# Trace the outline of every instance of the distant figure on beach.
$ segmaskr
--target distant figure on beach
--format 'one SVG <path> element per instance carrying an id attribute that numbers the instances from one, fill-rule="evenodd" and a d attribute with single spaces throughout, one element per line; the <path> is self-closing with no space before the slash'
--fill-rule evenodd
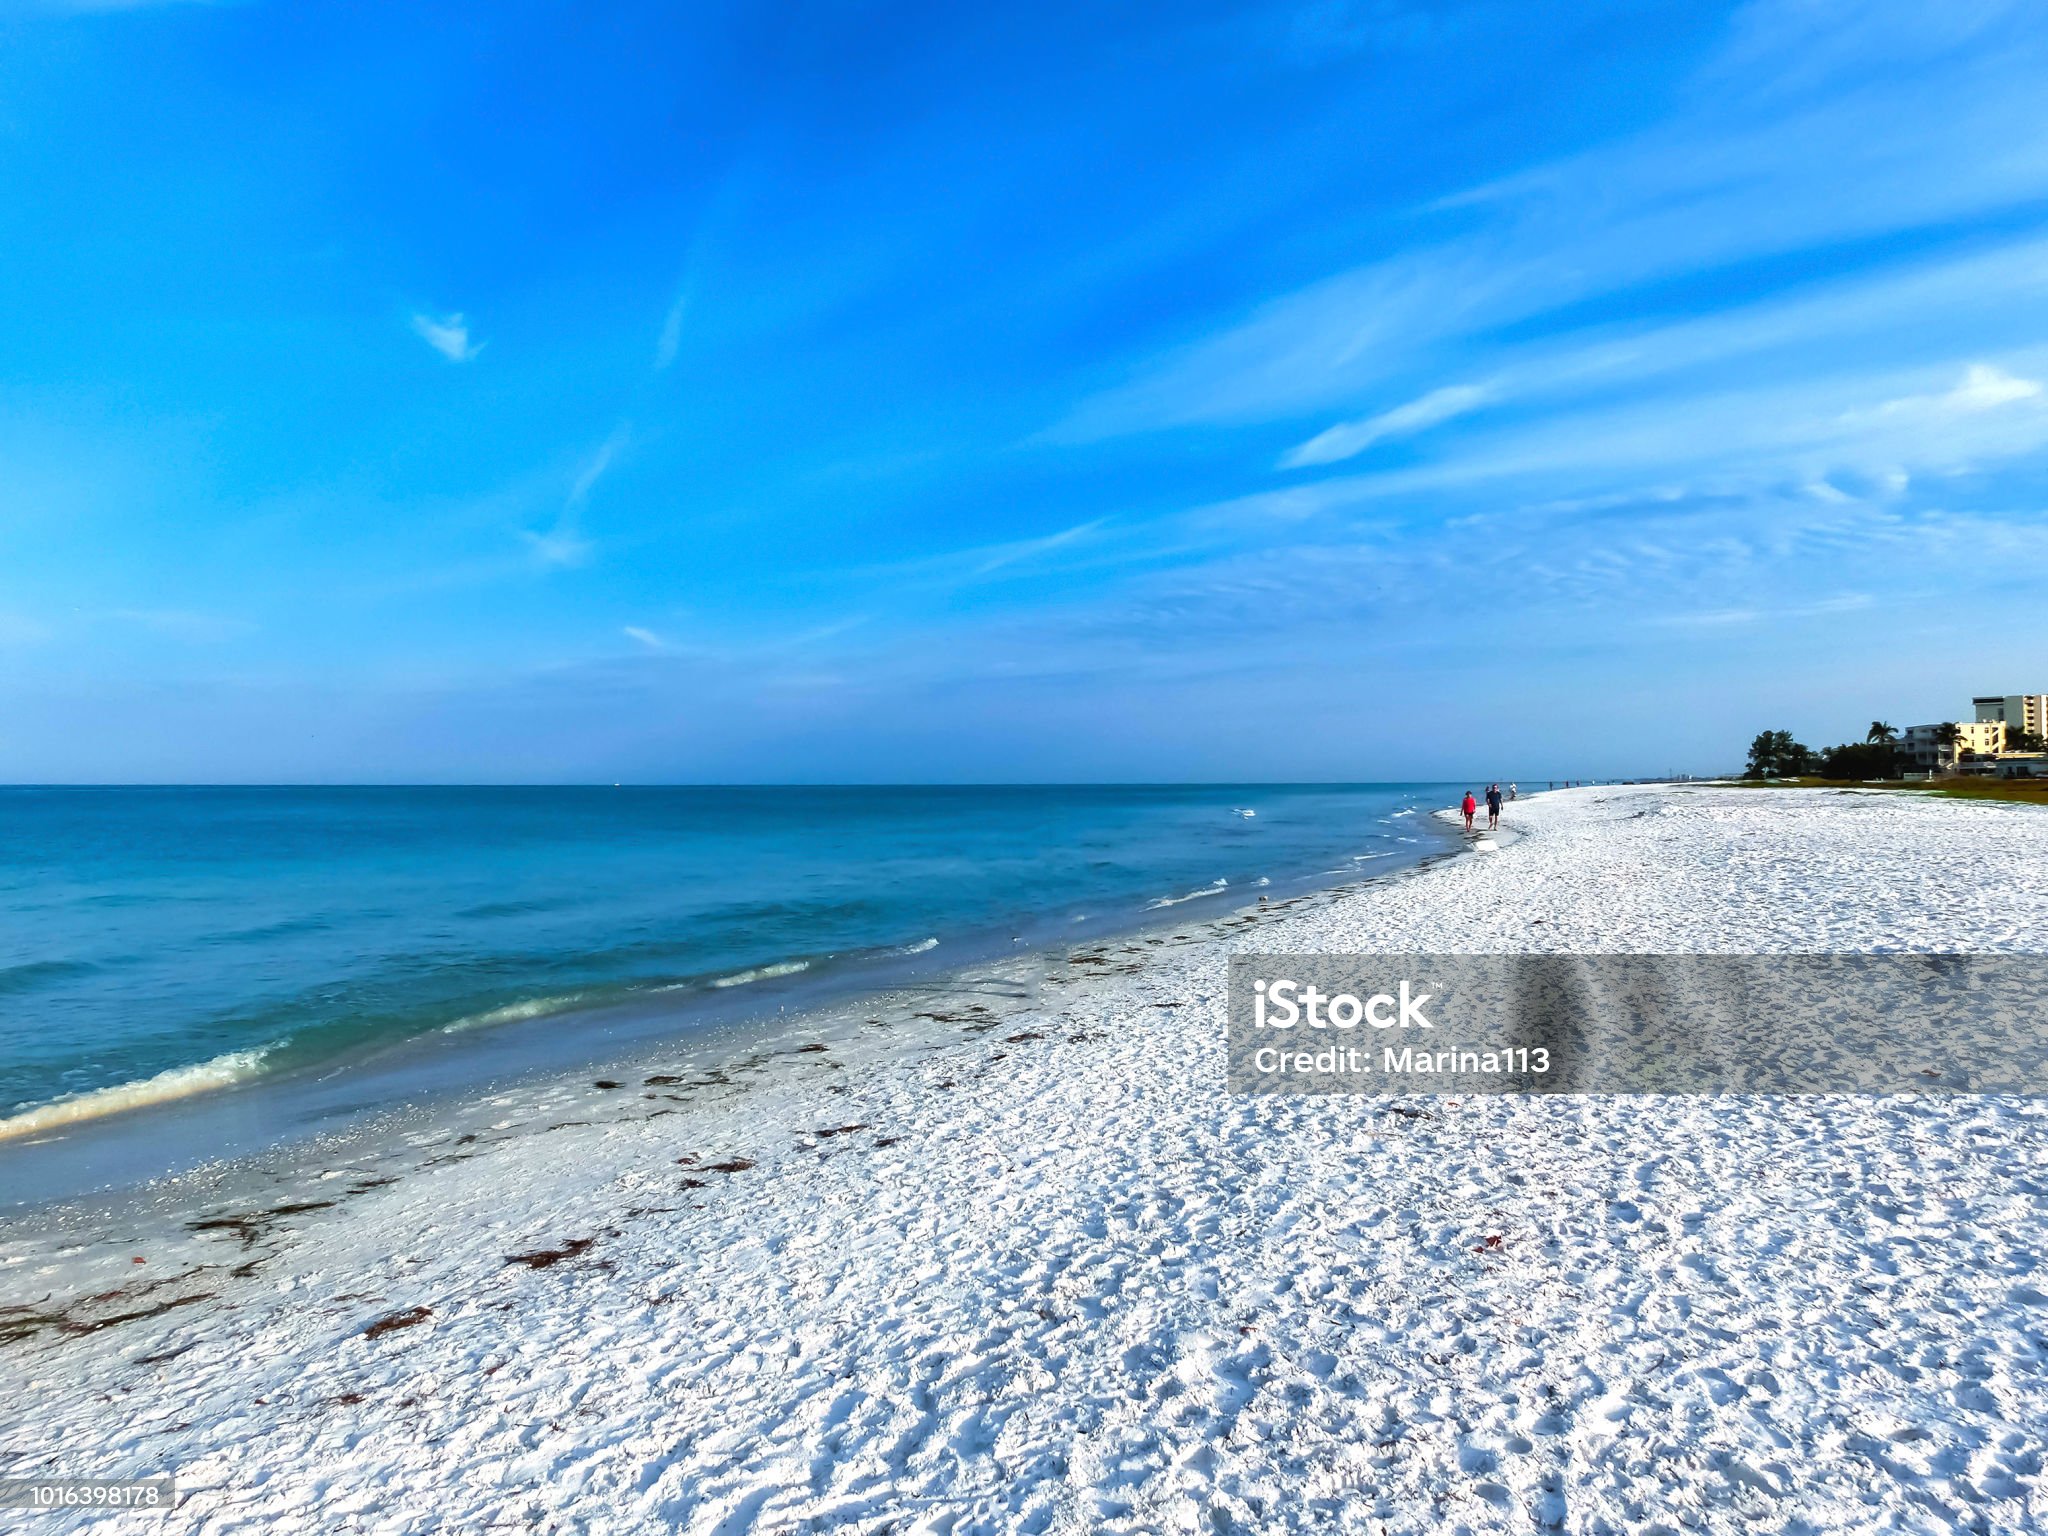
<path id="1" fill-rule="evenodd" d="M 1508 788 L 1507 797 L 1509 801 L 1515 801 L 1518 797 L 1518 785 L 1512 781 Z"/>
<path id="2" fill-rule="evenodd" d="M 1468 832 L 1473 831 L 1473 822 L 1477 807 L 1477 802 L 1472 792 L 1468 790 L 1463 799 L 1461 807 L 1463 815 L 1464 829 Z"/>
<path id="3" fill-rule="evenodd" d="M 1503 794 L 1499 785 L 1496 783 L 1489 785 L 1486 794 L 1489 820 L 1487 829 L 1492 830 L 1498 827 L 1503 800 Z"/>

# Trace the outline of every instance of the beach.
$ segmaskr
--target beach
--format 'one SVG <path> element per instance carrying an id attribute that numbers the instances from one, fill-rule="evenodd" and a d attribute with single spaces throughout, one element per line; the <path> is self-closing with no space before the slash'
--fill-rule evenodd
<path id="1" fill-rule="evenodd" d="M 1511 802 L 1500 838 L 1389 876 L 985 964 L 896 993 L 412 1114 L 395 1112 L 265 1157 L 0 1223 L 0 1440 L 10 1476 L 177 1477 L 174 1514 L 24 1516 L 29 1530 L 1184 1532 L 2019 1531 L 2048 1523 L 2042 1472 L 2048 1409 L 2048 1110 L 2040 1101 L 1975 1096 L 1244 1098 L 1222 1091 L 1224 967 L 1231 952 L 2039 952 L 2048 938 L 2048 812 L 1890 793 L 1693 786 L 1572 789 Z"/>

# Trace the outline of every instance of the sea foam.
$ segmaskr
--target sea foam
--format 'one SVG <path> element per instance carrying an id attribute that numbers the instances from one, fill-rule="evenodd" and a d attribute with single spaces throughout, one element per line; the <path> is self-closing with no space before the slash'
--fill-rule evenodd
<path id="1" fill-rule="evenodd" d="M 566 1010 L 586 1000 L 588 993 L 578 992 L 531 998 L 460 1018 L 440 1027 L 443 1033 L 462 1033 L 475 1029 L 523 1021 Z"/>
<path id="2" fill-rule="evenodd" d="M 170 1069 L 147 1078 L 109 1086 L 50 1101 L 0 1119 L 0 1140 L 15 1139 L 132 1109 L 192 1096 L 232 1085 L 260 1073 L 267 1050 L 261 1049 L 231 1052 L 197 1064 Z"/>
<path id="3" fill-rule="evenodd" d="M 1219 894 L 1227 889 L 1228 881 L 1220 878 L 1210 886 L 1178 896 L 1157 899 L 1148 904 L 1147 910 L 1157 910 L 1200 898 Z"/>
<path id="4" fill-rule="evenodd" d="M 810 961 L 794 960 L 765 965 L 713 980 L 710 985 L 715 988 L 726 988 L 797 973 L 809 969 Z"/>

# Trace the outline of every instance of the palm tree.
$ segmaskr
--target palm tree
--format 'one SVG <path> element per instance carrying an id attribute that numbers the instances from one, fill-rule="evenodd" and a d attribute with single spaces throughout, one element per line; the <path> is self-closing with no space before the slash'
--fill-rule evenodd
<path id="1" fill-rule="evenodd" d="M 1897 740 L 1897 730 L 1884 721 L 1872 721 L 1866 735 L 1866 742 L 1873 744 L 1888 744 Z"/>
<path id="2" fill-rule="evenodd" d="M 1953 761 L 1956 745 L 1962 733 L 1953 721 L 1940 724 L 1935 733 L 1936 743 L 1946 757 Z"/>

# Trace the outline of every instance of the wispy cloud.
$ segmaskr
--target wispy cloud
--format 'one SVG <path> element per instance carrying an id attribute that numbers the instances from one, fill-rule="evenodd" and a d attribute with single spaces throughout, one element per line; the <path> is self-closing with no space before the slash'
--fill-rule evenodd
<path id="1" fill-rule="evenodd" d="M 2048 368 L 2048 346 L 2002 364 L 1964 359 L 1869 374 L 1832 371 L 1810 376 L 1782 369 L 1677 382 L 1655 391 L 1605 392 L 1530 412 L 1445 446 L 1429 461 L 1391 470 L 1330 477 L 1244 499 L 1247 506 L 1284 501 L 1293 520 L 1311 519 L 1395 497 L 1456 495 L 1505 484 L 1530 497 L 1581 499 L 1636 495 L 1676 483 L 1737 498 L 1792 488 L 1817 501 L 1852 500 L 1858 495 L 1900 496 L 1919 474 L 1945 475 L 2021 461 L 2048 449 L 2048 392 L 2021 368 Z"/>
<path id="2" fill-rule="evenodd" d="M 572 483 L 567 500 L 569 507 L 579 509 L 609 469 L 628 440 L 629 427 L 623 423 L 604 442 L 577 475 Z"/>
<path id="3" fill-rule="evenodd" d="M 1105 519 L 1095 519 L 1048 535 L 984 548 L 966 556 L 964 575 L 970 580 L 986 577 L 1006 569 L 1035 562 L 1052 553 L 1092 538 L 1103 528 Z"/>
<path id="4" fill-rule="evenodd" d="M 570 568 L 586 564 L 594 552 L 594 546 L 581 530 L 582 516 L 592 494 L 630 440 L 630 423 L 621 423 L 575 474 L 553 526 L 546 530 L 522 529 L 519 534 L 540 564 L 553 568 Z"/>
<path id="5" fill-rule="evenodd" d="M 1810 602 L 1772 608 L 1744 607 L 1721 608 L 1651 616 L 1650 622 L 1657 626 L 1680 630 L 1724 630 L 1768 623 L 1778 625 L 1807 619 L 1824 618 L 1867 610 L 1873 606 L 1874 600 L 1869 594 L 1845 593 Z"/>
<path id="6" fill-rule="evenodd" d="M 593 551 L 593 545 L 572 527 L 560 523 L 547 531 L 521 530 L 520 535 L 537 561 L 544 566 L 561 569 L 574 568 L 588 563 Z"/>
<path id="7" fill-rule="evenodd" d="M 1903 398 L 1886 402 L 1880 409 L 1884 414 L 1968 414 L 1988 411 L 2019 402 L 2035 400 L 2043 396 L 2043 385 L 2040 381 L 2018 377 L 1990 364 L 1976 363 L 1969 366 L 1963 378 L 1953 389 L 1938 394 Z"/>
<path id="8" fill-rule="evenodd" d="M 1870 422 L 1871 392 L 1891 380 L 1980 369 L 1954 390 L 1919 391 L 1890 403 L 1881 430 L 1896 433 L 1912 416 L 1960 418 L 1977 409 L 2030 400 L 2032 379 L 2016 378 L 1993 363 L 1956 358 L 1959 344 L 1999 352 L 2015 338 L 2048 335 L 2048 243 L 2031 237 L 1996 249 L 1935 258 L 1825 283 L 1679 320 L 1599 330 L 1501 347 L 1490 360 L 1489 402 L 1503 406 L 1493 431 L 1465 432 L 1439 459 L 1484 459 L 1542 419 L 1537 457 L 1603 453 L 1596 440 L 1557 441 L 1565 432 L 1665 419 L 1676 427 L 1679 463 L 1694 464 L 1736 443 L 1691 429 L 1702 407 L 1724 412 L 1752 402 L 1741 436 L 1807 434 L 1813 441 L 1840 437 L 1845 420 Z"/>
<path id="9" fill-rule="evenodd" d="M 1332 426 L 1286 453 L 1278 463 L 1281 468 L 1288 469 L 1339 462 L 1358 455 L 1380 441 L 1411 435 L 1479 408 L 1493 396 L 1493 389 L 1482 385 L 1455 385 L 1438 388 L 1416 399 L 1373 416 Z"/>
<path id="10" fill-rule="evenodd" d="M 666 313 L 657 338 L 654 367 L 658 371 L 665 371 L 674 363 L 679 352 L 689 303 L 689 296 L 687 290 L 675 299 Z"/>
<path id="11" fill-rule="evenodd" d="M 460 312 L 439 317 L 417 312 L 411 319 L 412 330 L 448 361 L 460 363 L 472 360 L 483 350 L 483 344 L 473 341 L 465 316 Z"/>
<path id="12" fill-rule="evenodd" d="M 650 651 L 663 652 L 669 649 L 668 643 L 656 632 L 640 626 L 628 625 L 622 627 L 622 633 Z"/>
<path id="13" fill-rule="evenodd" d="M 1099 518 L 1040 536 L 975 545 L 911 559 L 858 567 L 842 574 L 867 585 L 883 584 L 914 588 L 957 590 L 970 587 L 1004 576 L 1021 577 L 1072 568 L 1072 561 L 1059 559 L 1101 545 L 1115 531 L 1110 519 Z"/>
<path id="14" fill-rule="evenodd" d="M 1576 311 L 1600 302 L 1625 302 L 1654 285 L 1779 256 L 1970 219 L 2048 198 L 2048 129 L 2037 108 L 2047 50 L 2026 4 L 1989 0 L 1942 21 L 1926 7 L 1886 7 L 1880 20 L 1859 6 L 1746 6 L 1723 51 L 1677 92 L 1672 115 L 1642 131 L 1417 209 L 1416 227 L 1435 230 L 1454 216 L 1467 232 L 1429 240 L 1257 304 L 1232 322 L 1136 365 L 1128 381 L 1079 404 L 1056 433 L 1072 440 L 1167 428 L 1279 420 L 1361 399 L 1424 370 L 1462 369 L 1503 332 L 1584 324 Z"/>

